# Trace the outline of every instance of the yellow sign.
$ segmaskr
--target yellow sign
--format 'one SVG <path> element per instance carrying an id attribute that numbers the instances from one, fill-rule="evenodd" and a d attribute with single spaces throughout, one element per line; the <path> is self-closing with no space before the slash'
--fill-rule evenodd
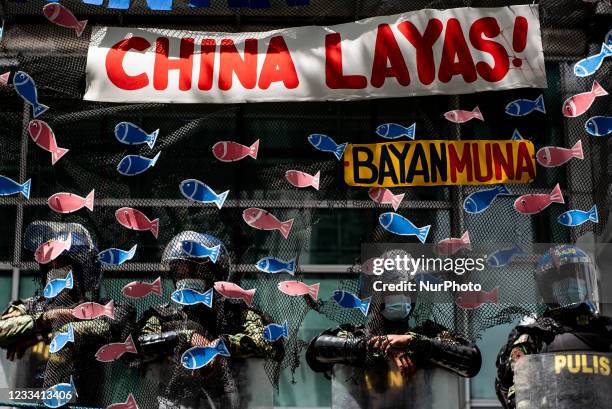
<path id="1" fill-rule="evenodd" d="M 506 183 L 527 184 L 535 178 L 536 168 L 533 142 L 525 140 L 488 140 L 466 141 L 431 140 L 427 141 L 394 142 L 371 144 L 348 144 L 344 154 L 344 181 L 351 186 L 378 186 L 383 187 L 406 186 L 473 185 Z"/>

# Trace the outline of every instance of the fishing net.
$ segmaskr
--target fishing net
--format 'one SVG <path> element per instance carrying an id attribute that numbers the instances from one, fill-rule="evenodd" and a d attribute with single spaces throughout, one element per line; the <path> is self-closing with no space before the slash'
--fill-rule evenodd
<path id="1" fill-rule="evenodd" d="M 560 105 L 570 96 L 590 89 L 593 79 L 610 91 L 612 64 L 608 59 L 592 77 L 580 79 L 573 76 L 573 62 L 598 51 L 606 31 L 606 6 L 567 0 L 539 1 L 549 88 L 544 90 L 527 89 L 456 96 L 439 96 L 351 102 L 269 103 L 240 105 L 114 104 L 83 101 L 87 48 L 92 27 L 98 25 L 214 31 L 259 31 L 309 24 L 332 24 L 425 8 L 492 7 L 523 3 L 504 1 L 310 1 L 308 5 L 272 0 L 269 8 L 258 8 L 258 2 L 244 2 L 245 7 L 230 7 L 227 1 L 211 1 L 208 7 L 189 7 L 187 2 L 174 1 L 173 11 L 152 11 L 144 1 L 134 1 L 126 11 L 77 2 L 61 2 L 89 24 L 82 36 L 49 23 L 40 12 L 45 1 L 1 2 L 5 26 L 0 48 L 0 72 L 24 70 L 36 81 L 39 100 L 51 108 L 39 118 L 51 126 L 60 146 L 71 150 L 52 167 L 50 154 L 34 144 L 26 132 L 32 113 L 10 86 L 0 88 L 0 173 L 22 183 L 32 178 L 30 200 L 16 196 L 0 197 L 4 220 L 0 225 L 0 262 L 20 268 L 22 276 L 34 277 L 41 297 L 45 277 L 33 259 L 34 246 L 24 244 L 31 234 L 39 244 L 49 239 L 48 233 L 27 233 L 27 226 L 58 226 L 59 232 L 80 225 L 91 237 L 80 285 L 86 290 L 68 299 L 62 296 L 51 302 L 33 297 L 30 312 L 34 317 L 49 310 L 71 308 L 83 300 L 105 303 L 114 299 L 117 317 L 93 319 L 83 331 L 95 335 L 79 338 L 41 368 L 37 386 L 45 387 L 68 382 L 72 375 L 78 390 L 88 390 L 77 403 L 98 407 L 121 401 L 131 392 L 142 407 L 172 407 L 182 399 L 216 399 L 241 389 L 233 358 L 222 358 L 206 378 L 180 366 L 181 355 L 190 344 L 181 339 L 167 349 L 168 360 L 162 375 L 147 376 L 151 363 L 131 354 L 111 363 L 101 363 L 92 358 L 99 347 L 110 342 L 124 342 L 129 333 L 136 337 L 150 315 L 163 316 L 163 330 L 187 330 L 204 334 L 209 340 L 241 331 L 248 311 L 255 311 L 265 324 L 288 322 L 288 338 L 278 341 L 273 353 L 262 356 L 269 384 L 275 387 L 284 368 L 296 369 L 308 339 L 300 339 L 299 331 L 306 314 L 313 309 L 340 324 L 364 325 L 370 335 L 382 335 L 436 325 L 472 341 L 485 329 L 541 309 L 534 302 L 533 259 L 498 268 L 493 280 L 480 277 L 487 291 L 499 285 L 498 277 L 503 277 L 509 292 L 500 305 L 488 303 L 475 310 L 458 309 L 453 293 L 447 302 L 416 299 L 410 321 L 397 328 L 381 319 L 382 299 L 374 299 L 367 318 L 359 310 L 342 308 L 326 294 L 324 300 L 287 296 L 276 289 L 279 282 L 296 279 L 311 285 L 319 281 L 303 271 L 313 264 L 346 265 L 328 276 L 339 279 L 337 288 L 360 295 L 368 277 L 361 275 L 360 243 L 416 243 L 416 239 L 391 235 L 377 223 L 382 208 L 368 198 L 367 188 L 348 188 L 343 181 L 343 164 L 332 155 L 314 150 L 305 138 L 312 133 L 330 134 L 336 142 L 374 143 L 374 128 L 384 122 L 417 123 L 417 139 L 510 139 L 515 128 L 538 148 L 550 145 L 571 147 L 581 139 L 585 157 L 558 168 L 539 168 L 536 180 L 531 185 L 511 186 L 512 195 L 498 197 L 490 210 L 474 216 L 461 211 L 464 197 L 478 189 L 471 187 L 452 187 L 396 189 L 406 195 L 398 212 L 418 226 L 432 225 L 427 242 L 434 243 L 469 231 L 472 243 L 514 243 L 526 249 L 534 242 L 571 242 L 584 235 L 608 237 L 609 140 L 584 134 L 584 118 L 563 118 Z M 175 287 L 177 266 L 161 262 L 167 243 L 186 230 L 217 236 L 228 251 L 227 278 L 245 289 L 257 288 L 252 310 L 239 301 L 215 296 L 214 308 L 197 312 L 179 308 L 168 299 Z M 511 206 L 518 194 L 550 192 L 558 182 L 568 205 L 554 205 L 534 216 L 519 215 Z M 182 197 L 179 184 L 190 177 L 204 181 L 217 192 L 230 191 L 223 208 L 195 203 Z M 281 221 L 295 219 L 287 240 L 277 232 L 254 230 L 243 221 L 243 210 L 253 207 L 268 210 Z M 95 188 L 95 208 L 61 216 L 48 208 L 47 197 L 62 191 L 85 196 Z M 149 132 L 160 129 L 155 147 L 122 145 L 114 136 L 115 125 L 123 121 L 133 122 Z M 231 163 L 215 160 L 210 147 L 224 139 L 250 146 L 259 139 L 259 156 Z M 116 220 L 115 211 L 130 206 L 159 221 L 159 235 L 125 229 Z M 543 91 L 547 113 L 516 119 L 503 114 L 506 103 L 518 98 L 535 99 Z M 567 208 L 587 210 L 595 203 L 599 210 L 599 224 L 587 223 L 569 230 L 555 221 Z M 117 165 L 126 154 L 152 158 L 161 152 L 156 165 L 141 175 L 129 177 L 118 174 Z M 132 280 L 151 282 L 161 275 L 163 299 L 150 295 L 139 300 L 125 298 L 121 289 Z M 266 256 L 297 260 L 296 275 L 259 273 L 254 263 Z M 137 243 L 136 256 L 120 266 L 99 265 L 94 256 L 108 247 L 128 250 Z M 283 176 L 292 169 L 321 174 L 320 190 L 293 188 Z M 487 121 L 453 125 L 441 115 L 449 109 L 471 109 L 478 104 Z M 609 101 L 597 97 L 588 115 L 609 115 Z M 51 321 L 51 335 L 65 331 L 70 319 L 63 315 Z M 64 265 L 57 278 L 68 272 Z"/>

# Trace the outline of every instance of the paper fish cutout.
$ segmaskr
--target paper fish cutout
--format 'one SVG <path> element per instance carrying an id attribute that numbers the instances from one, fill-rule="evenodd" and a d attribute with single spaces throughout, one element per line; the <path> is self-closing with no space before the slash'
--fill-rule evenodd
<path id="1" fill-rule="evenodd" d="M 118 222 L 123 226 L 129 229 L 139 231 L 150 231 L 156 239 L 158 237 L 159 227 L 159 219 L 155 219 L 151 221 L 148 217 L 141 212 L 135 209 L 127 207 L 119 208 L 115 213 L 115 216 Z"/>
<path id="2" fill-rule="evenodd" d="M 159 158 L 161 151 L 154 156 L 154 157 L 150 159 L 142 156 L 134 155 L 128 155 L 123 158 L 120 162 L 116 170 L 121 174 L 125 176 L 134 176 L 142 173 L 154 166 Z"/>
<path id="3" fill-rule="evenodd" d="M 182 194 L 188 199 L 201 203 L 213 203 L 220 209 L 221 209 L 230 191 L 228 190 L 219 194 L 215 193 L 209 186 L 198 180 L 194 179 L 188 179 L 182 181 L 179 187 Z"/>
<path id="4" fill-rule="evenodd" d="M 130 393 L 127 398 L 125 402 L 117 403 L 111 405 L 106 408 L 107 409 L 139 409 L 136 401 L 133 395 Z"/>
<path id="5" fill-rule="evenodd" d="M 415 135 L 416 123 L 413 123 L 411 126 L 407 127 L 394 123 L 384 123 L 386 124 L 379 125 L 376 129 L 376 134 L 386 139 L 396 139 L 400 138 L 404 136 L 412 140 L 415 140 Z"/>
<path id="6" fill-rule="evenodd" d="M 464 123 L 469 121 L 473 119 L 477 119 L 484 122 L 484 118 L 478 106 L 476 106 L 473 111 L 459 110 L 453 110 L 449 111 L 444 114 L 444 118 L 451 122 L 458 123 Z"/>
<path id="7" fill-rule="evenodd" d="M 264 328 L 263 337 L 266 341 L 270 342 L 274 342 L 281 338 L 281 337 L 287 339 L 288 337 L 288 323 L 286 319 L 282 324 L 278 324 L 272 323 L 268 325 Z"/>
<path id="8" fill-rule="evenodd" d="M 174 291 L 171 295 L 171 300 L 179 304 L 184 305 L 195 305 L 200 303 L 210 308 L 212 307 L 213 297 L 213 288 L 211 288 L 205 292 L 201 293 L 193 289 L 186 288 Z"/>
<path id="9" fill-rule="evenodd" d="M 509 103 L 505 108 L 505 113 L 511 116 L 524 116 L 536 111 L 543 113 L 546 113 L 544 102 L 543 95 L 540 95 L 536 100 L 518 99 Z"/>
<path id="10" fill-rule="evenodd" d="M 317 300 L 320 283 L 316 283 L 311 285 L 307 285 L 306 283 L 298 281 L 284 281 L 277 284 L 277 288 L 282 292 L 287 295 L 292 296 L 300 296 L 309 295 L 313 300 Z"/>
<path id="11" fill-rule="evenodd" d="M 311 175 L 307 173 L 301 171 L 295 170 L 290 170 L 285 173 L 285 177 L 289 183 L 295 187 L 301 188 L 312 187 L 317 190 L 319 190 L 320 176 L 320 170 L 315 175 Z"/>
<path id="12" fill-rule="evenodd" d="M 109 0 L 108 3 L 107 7 L 110 9 L 118 9 L 125 10 L 129 9 L 131 0 Z M 86 0 L 89 1 L 99 2 L 98 6 L 99 5 L 101 5 L 103 0 Z"/>
<path id="13" fill-rule="evenodd" d="M 480 307 L 486 303 L 491 303 L 499 306 L 498 291 L 497 287 L 489 292 L 481 291 L 467 291 L 459 293 L 456 299 L 456 303 L 460 308 L 465 309 L 475 309 Z"/>
<path id="14" fill-rule="evenodd" d="M 497 250 L 487 257 L 487 262 L 490 266 L 495 267 L 503 267 L 509 264 L 514 257 L 519 256 L 525 256 L 528 254 L 516 244 L 512 248 Z"/>
<path id="15" fill-rule="evenodd" d="M 512 195 L 511 191 L 504 185 L 499 185 L 493 188 L 485 189 L 472 193 L 465 198 L 463 205 L 464 210 L 468 213 L 473 214 L 481 213 L 490 207 L 497 196 L 502 195 Z"/>
<path id="16" fill-rule="evenodd" d="M 51 341 L 49 351 L 51 353 L 57 353 L 62 349 L 70 342 L 74 343 L 75 338 L 74 333 L 74 328 L 71 322 L 67 326 L 67 331 L 63 333 L 57 333 Z"/>
<path id="17" fill-rule="evenodd" d="M 46 264 L 56 259 L 61 254 L 65 251 L 69 251 L 71 247 L 72 243 L 72 235 L 69 233 L 66 238 L 67 239 L 61 240 L 57 239 L 48 241 L 40 245 L 36 250 L 34 255 L 37 263 L 42 264 Z"/>
<path id="18" fill-rule="evenodd" d="M 245 290 L 241 288 L 241 287 L 234 283 L 222 281 L 214 282 L 214 288 L 218 293 L 227 298 L 232 299 L 242 299 L 249 306 L 253 305 L 253 300 L 256 290 L 256 289 Z"/>
<path id="19" fill-rule="evenodd" d="M 146 0 L 148 6 L 150 10 L 167 11 L 168 11 L 172 10 L 173 2 L 173 0 Z"/>
<path id="20" fill-rule="evenodd" d="M 63 192 L 52 195 L 47 201 L 50 208 L 58 213 L 65 214 L 75 212 L 83 208 L 84 207 L 93 212 L 95 190 L 93 190 L 84 198 L 75 194 Z"/>
<path id="21" fill-rule="evenodd" d="M 137 349 L 130 334 L 123 343 L 110 343 L 105 345 L 98 349 L 95 355 L 96 360 L 100 362 L 111 362 L 120 358 L 123 354 L 127 353 L 138 354 Z"/>
<path id="22" fill-rule="evenodd" d="M 116 125 L 114 132 L 116 139 L 123 144 L 130 145 L 147 144 L 150 149 L 153 149 L 160 130 L 158 129 L 149 134 L 133 123 L 127 122 L 121 122 Z"/>
<path id="23" fill-rule="evenodd" d="M 25 199 L 29 199 L 31 187 L 31 179 L 28 179 L 24 184 L 20 184 L 9 178 L 5 176 L 0 175 L 0 196 L 6 196 L 20 193 Z"/>
<path id="24" fill-rule="evenodd" d="M 197 241 L 186 240 L 181 243 L 181 247 L 184 253 L 185 254 L 190 257 L 202 258 L 207 257 L 215 264 L 220 254 L 221 249 L 221 245 L 217 245 L 213 247 L 208 247 L 204 245 Z"/>
<path id="25" fill-rule="evenodd" d="M 106 316 L 111 319 L 114 319 L 114 299 L 109 302 L 105 306 L 95 302 L 85 302 L 75 307 L 72 311 L 73 316 L 79 319 L 87 320 L 91 320 L 99 317 Z"/>
<path id="26" fill-rule="evenodd" d="M 580 140 L 570 149 L 559 147 L 546 147 L 539 149 L 535 157 L 540 165 L 546 167 L 556 167 L 564 164 L 573 158 L 584 159 L 581 140 Z"/>
<path id="27" fill-rule="evenodd" d="M 296 266 L 296 260 L 295 258 L 289 261 L 284 261 L 280 259 L 273 257 L 266 257 L 259 260 L 255 265 L 258 270 L 268 273 L 275 274 L 282 272 L 286 272 L 290 274 L 290 275 L 294 275 Z"/>
<path id="28" fill-rule="evenodd" d="M 450 238 L 444 239 L 437 243 L 434 249 L 435 253 L 440 256 L 447 256 L 452 255 L 463 249 L 471 250 L 471 244 L 469 234 L 470 233 L 466 230 L 464 234 L 459 238 Z"/>
<path id="29" fill-rule="evenodd" d="M 134 281 L 129 283 L 122 288 L 122 292 L 126 297 L 134 299 L 139 299 L 145 297 L 150 294 L 154 294 L 161 298 L 162 297 L 161 282 L 161 277 L 159 277 L 151 283 L 144 282 L 140 281 Z"/>
<path id="30" fill-rule="evenodd" d="M 369 189 L 368 196 L 375 202 L 381 204 L 391 204 L 394 210 L 397 211 L 405 195 L 404 193 L 395 195 L 389 189 L 380 187 L 373 187 Z"/>
<path id="31" fill-rule="evenodd" d="M 69 383 L 60 383 L 56 384 L 45 390 L 42 401 L 45 406 L 49 408 L 58 408 L 63 406 L 78 396 L 74 383 L 72 375 L 70 377 Z"/>
<path id="32" fill-rule="evenodd" d="M 596 116 L 589 118 L 585 124 L 585 130 L 590 134 L 594 136 L 604 136 L 608 135 L 612 133 L 612 116 Z"/>
<path id="33" fill-rule="evenodd" d="M 354 294 L 346 291 L 339 290 L 335 290 L 332 297 L 335 302 L 339 305 L 344 308 L 351 309 L 358 309 L 362 312 L 364 316 L 367 316 L 369 309 L 371 301 L 371 297 L 363 300 L 359 298 Z"/>
<path id="34" fill-rule="evenodd" d="M 28 126 L 28 132 L 32 140 L 41 148 L 51 153 L 51 164 L 53 165 L 69 151 L 68 149 L 58 147 L 57 145 L 56 138 L 51 128 L 46 122 L 39 120 L 31 120 Z"/>
<path id="35" fill-rule="evenodd" d="M 514 201 L 514 207 L 519 213 L 528 214 L 535 214 L 540 212 L 553 203 L 565 204 L 559 184 L 557 184 L 550 194 L 529 194 L 521 196 Z"/>
<path id="36" fill-rule="evenodd" d="M 88 21 L 86 20 L 79 21 L 69 9 L 59 3 L 53 2 L 45 5 L 43 8 L 43 13 L 49 21 L 59 26 L 66 28 L 71 28 L 75 30 L 77 37 L 81 36 L 86 26 Z"/>
<path id="37" fill-rule="evenodd" d="M 127 261 L 132 259 L 135 254 L 137 249 L 137 245 L 134 245 L 129 251 L 125 251 L 120 249 L 114 248 L 110 248 L 103 251 L 99 253 L 97 257 L 99 261 L 105 264 L 114 265 L 120 265 Z"/>
<path id="38" fill-rule="evenodd" d="M 406 218 L 396 213 L 390 212 L 379 215 L 379 222 L 383 228 L 391 233 L 402 236 L 409 236 L 414 235 L 421 243 L 425 243 L 427 237 L 431 226 L 429 225 L 419 228 L 416 226 Z"/>
<path id="39" fill-rule="evenodd" d="M 249 147 L 248 147 L 232 141 L 221 141 L 214 144 L 212 148 L 213 155 L 220 161 L 225 162 L 233 162 L 241 160 L 249 156 L 254 159 L 257 159 L 259 144 L 259 140 L 257 140 Z"/>
<path id="40" fill-rule="evenodd" d="M 558 217 L 558 223 L 569 227 L 573 227 L 578 226 L 588 221 L 590 221 L 594 223 L 598 223 L 598 217 L 597 206 L 595 205 L 588 211 L 572 210 L 565 212 Z"/>
<path id="41" fill-rule="evenodd" d="M 50 299 L 56 297 L 59 293 L 65 289 L 72 289 L 74 284 L 73 279 L 73 275 L 72 271 L 69 271 L 64 279 L 59 279 L 59 278 L 51 280 L 46 284 L 43 290 L 43 294 L 45 298 Z"/>
<path id="42" fill-rule="evenodd" d="M 326 135 L 322 134 L 311 134 L 308 138 L 308 140 L 313 147 L 318 150 L 324 152 L 328 152 L 333 153 L 337 160 L 341 160 L 345 150 L 347 143 L 338 144 L 330 137 Z"/>
<path id="43" fill-rule="evenodd" d="M 607 91 L 596 81 L 594 80 L 591 91 L 577 94 L 569 98 L 564 102 L 562 110 L 564 117 L 576 117 L 585 113 L 592 105 L 596 97 L 608 95 Z"/>
<path id="44" fill-rule="evenodd" d="M 26 73 L 22 71 L 17 71 L 13 77 L 13 84 L 17 93 L 24 101 L 32 106 L 33 110 L 33 117 L 35 118 L 41 115 L 50 108 L 49 107 L 38 102 L 36 85 L 33 79 Z"/>
<path id="45" fill-rule="evenodd" d="M 249 208 L 243 211 L 243 220 L 250 226 L 256 229 L 263 230 L 278 230 L 286 240 L 287 239 L 291 230 L 294 220 L 293 218 L 286 221 L 281 222 L 272 214 L 265 210 L 257 208 Z"/>
<path id="46" fill-rule="evenodd" d="M 230 357 L 231 355 L 222 338 L 217 343 L 214 347 L 204 347 L 198 346 L 190 348 L 183 353 L 181 357 L 181 362 L 184 367 L 192 370 L 201 368 L 205 366 L 218 356 Z"/>
<path id="47" fill-rule="evenodd" d="M 606 57 L 612 56 L 612 46 L 605 43 L 603 43 L 601 49 L 599 53 L 585 58 L 577 62 L 574 66 L 574 74 L 578 77 L 586 77 L 591 75 L 595 73 L 601 66 L 603 62 Z"/>
<path id="48" fill-rule="evenodd" d="M 511 140 L 516 141 L 524 140 L 524 139 L 517 129 L 515 129 L 511 138 Z"/>
<path id="49" fill-rule="evenodd" d="M 7 86 L 10 75 L 10 71 L 9 71 L 0 75 L 0 86 Z M 1 40 L 1 36 L 0 38 Z"/>

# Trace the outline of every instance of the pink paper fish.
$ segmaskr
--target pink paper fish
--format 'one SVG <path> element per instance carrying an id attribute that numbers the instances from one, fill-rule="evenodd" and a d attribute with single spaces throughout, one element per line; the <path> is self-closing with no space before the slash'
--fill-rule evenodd
<path id="1" fill-rule="evenodd" d="M 292 296 L 298 296 L 309 295 L 313 300 L 317 300 L 320 283 L 316 283 L 311 285 L 307 285 L 306 283 L 298 281 L 285 281 L 278 283 L 277 288 L 285 294 Z"/>
<path id="2" fill-rule="evenodd" d="M 459 238 L 449 238 L 441 240 L 435 247 L 434 251 L 437 255 L 444 256 L 452 255 L 463 249 L 471 250 L 471 244 L 468 230 Z"/>
<path id="3" fill-rule="evenodd" d="M 77 37 L 80 37 L 87 24 L 87 20 L 79 21 L 69 9 L 62 5 L 56 2 L 47 4 L 43 8 L 43 13 L 48 20 L 57 25 L 66 28 L 72 28 L 76 31 Z"/>
<path id="4" fill-rule="evenodd" d="M 213 155 L 219 160 L 225 162 L 232 162 L 241 160 L 248 156 L 252 157 L 253 159 L 257 159 L 259 144 L 259 140 L 257 140 L 249 147 L 240 144 L 232 141 L 221 141 L 214 144 L 212 148 Z"/>
<path id="5" fill-rule="evenodd" d="M 404 193 L 395 195 L 388 189 L 379 187 L 372 187 L 368 193 L 370 198 L 375 202 L 381 204 L 391 204 L 394 210 L 398 209 L 405 195 Z"/>
<path id="6" fill-rule="evenodd" d="M 10 75 L 10 71 L 9 71 L 0 75 L 0 86 L 7 86 Z"/>
<path id="7" fill-rule="evenodd" d="M 255 294 L 256 289 L 245 290 L 236 284 L 231 282 L 219 281 L 214 283 L 214 288 L 218 293 L 227 298 L 234 299 L 240 299 L 244 300 L 247 305 L 251 306 L 253 302 L 253 298 Z"/>
<path id="8" fill-rule="evenodd" d="M 115 216 L 118 222 L 126 228 L 138 231 L 150 231 L 156 239 L 159 231 L 159 219 L 155 219 L 151 221 L 148 217 L 138 210 L 128 207 L 124 207 L 119 209 L 115 212 Z"/>
<path id="9" fill-rule="evenodd" d="M 102 362 L 111 362 L 120 358 L 124 353 L 128 353 L 137 354 L 137 350 L 131 335 L 129 335 L 124 343 L 110 343 L 103 346 L 96 352 L 95 357 L 97 361 Z"/>
<path id="10" fill-rule="evenodd" d="M 559 147 L 545 147 L 538 150 L 536 154 L 536 159 L 541 166 L 548 167 L 556 167 L 564 164 L 573 158 L 584 159 L 581 140 L 580 140 L 570 149 Z"/>
<path id="11" fill-rule="evenodd" d="M 446 112 L 444 116 L 448 121 L 456 123 L 464 123 L 472 119 L 478 119 L 484 121 L 482 114 L 477 105 L 473 111 L 458 110 L 454 110 Z"/>
<path id="12" fill-rule="evenodd" d="M 540 212 L 546 208 L 552 203 L 556 203 L 565 204 L 559 184 L 557 184 L 550 194 L 529 194 L 521 196 L 514 201 L 514 207 L 519 213 L 528 214 L 535 214 Z"/>
<path id="13" fill-rule="evenodd" d="M 131 392 L 128 396 L 126 401 L 121 403 L 116 403 L 109 406 L 105 409 L 139 409 L 136 401 Z"/>
<path id="14" fill-rule="evenodd" d="M 102 316 L 106 316 L 110 318 L 110 319 L 114 319 L 114 300 L 111 300 L 108 304 L 104 305 L 94 302 L 85 302 L 75 307 L 72 311 L 73 316 L 79 319 L 87 320 L 91 320 Z"/>
<path id="15" fill-rule="evenodd" d="M 569 98 L 564 102 L 562 110 L 564 117 L 576 117 L 581 115 L 589 109 L 593 103 L 596 97 L 608 95 L 607 91 L 596 81 L 594 80 L 591 91 L 575 95 Z"/>
<path id="16" fill-rule="evenodd" d="M 42 244 L 36 249 L 35 254 L 35 259 L 37 263 L 42 264 L 46 264 L 56 259 L 62 252 L 70 250 L 72 243 L 72 235 L 68 234 L 67 238 L 64 240 L 50 240 Z"/>
<path id="17" fill-rule="evenodd" d="M 311 186 L 317 190 L 319 190 L 320 174 L 319 170 L 315 175 L 311 175 L 307 173 L 301 171 L 295 170 L 290 170 L 286 172 L 285 176 L 288 182 L 292 185 L 299 188 L 303 188 Z"/>
<path id="18" fill-rule="evenodd" d="M 39 120 L 31 120 L 28 126 L 28 132 L 33 140 L 38 146 L 51 153 L 52 157 L 52 165 L 53 165 L 70 150 L 58 147 L 55 136 L 51 128 L 46 122 Z"/>
<path id="19" fill-rule="evenodd" d="M 52 195 L 48 200 L 49 207 L 56 212 L 64 214 L 71 213 L 79 210 L 84 207 L 93 212 L 94 202 L 94 196 L 95 190 L 93 190 L 84 198 L 75 194 L 62 192 Z"/>
<path id="20" fill-rule="evenodd" d="M 480 307 L 486 303 L 491 303 L 497 305 L 499 304 L 498 289 L 497 287 L 489 292 L 481 291 L 467 291 L 459 293 L 456 299 L 456 303 L 460 308 L 465 309 L 475 309 Z"/>
<path id="21" fill-rule="evenodd" d="M 294 219 L 290 219 L 284 222 L 280 222 L 276 217 L 265 210 L 257 208 L 249 208 L 243 211 L 243 219 L 248 225 L 256 229 L 263 230 L 277 230 L 282 234 L 285 239 L 287 239 L 292 227 Z"/>
<path id="22" fill-rule="evenodd" d="M 140 281 L 134 281 L 129 283 L 123 287 L 122 292 L 126 297 L 135 299 L 142 298 L 152 293 L 156 295 L 161 298 L 162 294 L 161 289 L 161 277 L 159 277 L 151 283 L 148 283 Z"/>

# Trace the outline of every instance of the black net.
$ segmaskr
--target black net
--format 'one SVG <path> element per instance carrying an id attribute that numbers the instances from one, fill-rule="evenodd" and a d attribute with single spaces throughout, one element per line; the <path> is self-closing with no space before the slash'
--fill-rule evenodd
<path id="1" fill-rule="evenodd" d="M 178 337 L 164 349 L 169 359 L 161 363 L 143 353 L 127 354 L 108 364 L 94 359 L 102 345 L 125 342 L 129 334 L 136 341 L 146 327 L 152 333 L 201 334 L 207 342 L 243 334 L 252 323 L 261 336 L 265 325 L 288 323 L 288 338 L 259 345 L 238 345 L 248 350 L 242 355 L 262 358 L 269 385 L 277 386 L 281 369 L 297 367 L 306 342 L 297 336 L 306 314 L 313 309 L 339 323 L 365 326 L 368 336 L 426 328 L 443 328 L 472 341 L 484 330 L 543 308 L 533 304 L 533 261 L 499 267 L 485 291 L 503 285 L 511 302 L 469 310 L 458 308 L 453 296 L 447 303 L 422 299 L 414 301 L 409 321 L 397 326 L 382 320 L 383 299 L 374 297 L 367 317 L 358 310 L 341 308 L 335 301 L 288 296 L 277 289 L 279 282 L 294 280 L 317 284 L 303 272 L 312 264 L 354 266 L 340 273 L 339 289 L 360 295 L 369 276 L 360 274 L 360 243 L 416 242 L 415 238 L 394 237 L 377 223 L 382 209 L 368 198 L 367 189 L 347 187 L 342 180 L 343 164 L 331 155 L 314 150 L 305 138 L 312 133 L 330 134 L 337 142 L 373 143 L 373 131 L 381 122 L 416 123 L 418 139 L 510 139 L 515 128 L 538 147 L 553 145 L 570 147 L 581 138 L 585 158 L 551 170 L 539 167 L 536 181 L 527 186 L 510 186 L 513 195 L 498 198 L 491 210 L 474 216 L 461 211 L 463 199 L 477 189 L 456 187 L 402 189 L 405 196 L 398 213 L 407 214 L 416 226 L 432 225 L 427 242 L 434 243 L 469 231 L 473 243 L 513 243 L 527 249 L 531 243 L 575 241 L 578 237 L 607 235 L 609 167 L 609 140 L 584 134 L 584 118 L 563 118 L 560 109 L 565 98 L 590 89 L 593 79 L 612 92 L 612 64 L 608 59 L 594 76 L 579 80 L 573 74 L 573 62 L 599 50 L 610 15 L 597 14 L 597 5 L 567 0 L 539 2 L 549 88 L 544 90 L 518 90 L 459 96 L 437 96 L 356 102 L 270 103 L 241 105 L 119 104 L 83 102 L 88 41 L 93 25 L 165 28 L 208 31 L 260 31 L 307 24 L 331 24 L 425 8 L 492 7 L 524 3 L 504 1 L 325 1 L 295 2 L 275 0 L 258 2 L 211 1 L 208 7 L 189 7 L 187 2 L 174 1 L 173 11 L 151 11 L 144 1 L 133 1 L 128 11 L 63 0 L 78 18 L 90 20 L 82 36 L 77 38 L 71 30 L 51 25 L 41 13 L 45 1 L 1 2 L 6 27 L 0 45 L 0 73 L 21 71 L 35 79 L 39 101 L 51 108 L 38 118 L 52 127 L 59 146 L 70 151 L 51 167 L 51 154 L 35 145 L 27 132 L 32 113 L 10 86 L 0 87 L 0 173 L 22 183 L 31 178 L 30 200 L 14 196 L 0 198 L 5 223 L 1 225 L 0 259 L 20 268 L 40 283 L 39 294 L 29 302 L 29 313 L 37 319 L 49 312 L 47 342 L 73 325 L 77 335 L 73 343 L 51 355 L 38 385 L 48 387 L 74 379 L 80 404 L 99 407 L 122 401 L 132 392 L 142 407 L 175 407 L 180 400 L 202 408 L 208 400 L 231 400 L 243 381 L 237 359 L 218 357 L 209 372 L 183 368 L 181 355 L 193 345 L 191 338 Z M 207 274 L 178 277 L 182 262 L 164 262 L 164 249 L 178 233 L 191 231 L 215 236 L 226 246 L 225 280 L 256 291 L 252 306 L 215 294 L 212 309 L 201 305 L 181 307 L 168 299 L 181 279 L 207 278 Z M 91 236 L 91 249 L 75 260 L 40 269 L 33 261 L 34 247 L 25 246 L 26 227 L 37 221 L 80 224 Z M 569 229 L 555 221 L 565 208 L 557 204 L 534 216 L 519 215 L 511 205 L 519 194 L 549 192 L 559 182 L 569 209 L 599 208 L 599 224 L 588 223 Z M 216 192 L 231 191 L 222 208 L 191 202 L 181 195 L 180 182 L 192 178 L 203 181 Z M 295 219 L 287 240 L 278 232 L 252 229 L 243 220 L 244 209 L 264 208 L 281 221 Z M 62 215 L 50 210 L 46 199 L 60 191 L 85 196 L 95 188 L 95 208 Z M 122 145 L 114 136 L 115 126 L 122 121 L 131 122 L 150 132 L 160 129 L 155 147 Z M 259 155 L 228 164 L 215 159 L 210 148 L 219 141 L 234 141 L 249 147 L 259 138 Z M 535 99 L 543 91 L 548 114 L 519 119 L 504 115 L 504 105 L 517 98 Z M 159 224 L 159 235 L 126 229 L 118 223 L 115 212 L 122 207 L 135 208 Z M 105 306 L 114 299 L 114 316 L 76 322 L 63 311 L 91 301 Z M 72 268 L 78 287 L 49 301 L 41 297 L 48 270 L 57 273 L 52 278 L 64 278 Z M 151 158 L 161 153 L 155 165 L 138 176 L 122 176 L 116 167 L 127 154 Z M 150 283 L 162 276 L 162 297 L 126 298 L 122 288 L 134 280 Z M 254 265 L 268 255 L 297 262 L 296 275 L 260 273 Z M 455 126 L 441 115 L 449 109 L 471 109 L 478 104 L 487 122 Z M 319 190 L 292 188 L 283 175 L 293 169 L 320 175 Z M 100 265 L 97 253 L 110 247 L 127 251 L 137 244 L 135 257 L 121 265 Z M 597 98 L 588 115 L 610 115 L 609 99 Z"/>

